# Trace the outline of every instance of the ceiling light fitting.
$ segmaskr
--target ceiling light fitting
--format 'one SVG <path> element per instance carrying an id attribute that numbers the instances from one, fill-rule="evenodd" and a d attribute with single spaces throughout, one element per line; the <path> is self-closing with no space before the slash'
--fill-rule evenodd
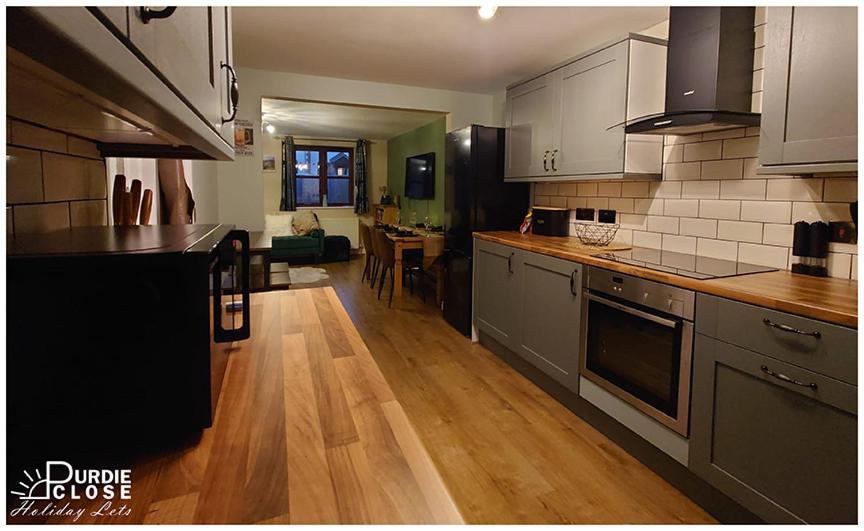
<path id="1" fill-rule="evenodd" d="M 496 14 L 498 7 L 497 5 L 485 4 L 487 5 L 481 5 L 478 9 L 478 14 L 481 19 L 488 20 L 492 18 Z"/>

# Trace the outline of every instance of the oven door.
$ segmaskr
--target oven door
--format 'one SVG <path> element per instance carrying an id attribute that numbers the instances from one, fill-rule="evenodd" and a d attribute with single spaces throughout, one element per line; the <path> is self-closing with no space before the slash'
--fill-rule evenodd
<path id="1" fill-rule="evenodd" d="M 675 431 L 686 437 L 688 432 L 690 379 L 693 335 L 693 322 L 661 312 L 611 299 L 586 291 L 585 296 L 587 313 L 583 351 L 580 363 L 583 376 Z"/>

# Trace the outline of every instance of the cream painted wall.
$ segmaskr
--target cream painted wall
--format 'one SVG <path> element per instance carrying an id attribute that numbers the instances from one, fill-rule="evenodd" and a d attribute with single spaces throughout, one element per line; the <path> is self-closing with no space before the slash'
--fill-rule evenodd
<path id="1" fill-rule="evenodd" d="M 447 131 L 473 123 L 493 124 L 493 96 L 489 95 L 380 83 L 265 71 L 240 67 L 238 71 L 240 98 L 237 118 L 250 121 L 254 124 L 256 136 L 253 157 L 237 157 L 236 161 L 215 163 L 218 179 L 218 221 L 250 230 L 262 230 L 264 226 L 265 200 L 265 181 L 262 177 L 262 162 L 265 149 L 261 121 L 261 97 L 279 97 L 341 103 L 361 104 L 410 109 L 430 110 L 448 113 Z M 370 197 L 374 204 L 379 193 L 376 186 L 370 188 Z"/>

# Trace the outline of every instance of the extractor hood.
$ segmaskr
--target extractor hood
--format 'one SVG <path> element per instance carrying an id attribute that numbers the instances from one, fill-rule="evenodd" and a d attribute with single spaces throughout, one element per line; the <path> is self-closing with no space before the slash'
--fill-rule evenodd
<path id="1" fill-rule="evenodd" d="M 670 7 L 666 77 L 665 112 L 641 118 L 626 125 L 625 133 L 680 135 L 759 125 L 761 114 L 751 112 L 755 7 Z"/>

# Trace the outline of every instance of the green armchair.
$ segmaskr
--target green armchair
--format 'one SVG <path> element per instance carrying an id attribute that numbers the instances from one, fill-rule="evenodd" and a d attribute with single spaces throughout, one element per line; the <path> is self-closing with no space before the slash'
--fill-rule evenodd
<path id="1" fill-rule="evenodd" d="M 317 264 L 324 252 L 324 248 L 325 230 L 320 229 L 313 229 L 307 236 L 274 236 L 272 239 L 271 262 L 275 262 L 286 261 L 291 258 L 298 257 L 312 256 Z"/>

